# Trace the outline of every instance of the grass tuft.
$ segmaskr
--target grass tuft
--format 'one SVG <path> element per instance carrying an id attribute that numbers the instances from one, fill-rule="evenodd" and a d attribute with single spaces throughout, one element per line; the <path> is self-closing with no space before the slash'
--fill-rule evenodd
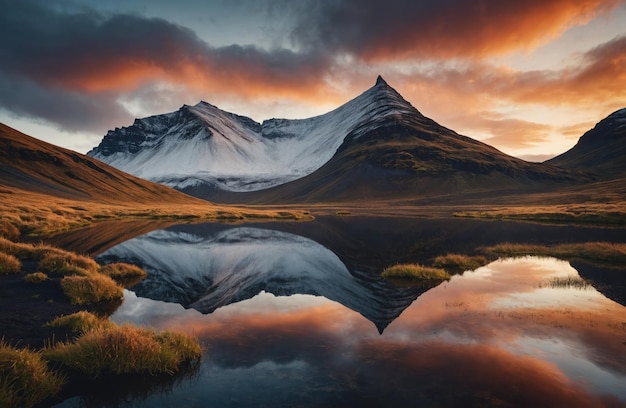
<path id="1" fill-rule="evenodd" d="M 483 256 L 471 256 L 459 254 L 445 254 L 447 255 L 438 256 L 435 260 L 433 264 L 435 267 L 448 269 L 461 270 L 474 270 L 489 263 L 488 259 Z"/>
<path id="2" fill-rule="evenodd" d="M 32 407 L 59 392 L 65 381 L 62 377 L 49 369 L 40 352 L 36 352 L 26 349 L 18 349 L 10 346 L 3 341 L 0 341 L 0 400 L 3 407 Z"/>
<path id="3" fill-rule="evenodd" d="M 65 327 L 74 332 L 79 333 L 84 333 L 97 328 L 106 328 L 115 325 L 110 321 L 99 317 L 92 313 L 85 311 L 80 311 L 69 315 L 61 316 L 46 324 L 46 326 L 55 327 Z"/>
<path id="4" fill-rule="evenodd" d="M 427 267 L 417 264 L 399 264 L 385 268 L 381 276 L 387 278 L 407 279 L 418 280 L 450 280 L 450 275 L 445 270 L 437 268 Z"/>
<path id="5" fill-rule="evenodd" d="M 98 272 L 99 268 L 98 264 L 92 259 L 87 257 L 72 253 L 58 250 L 45 254 L 39 263 L 39 268 L 47 272 L 58 273 L 64 275 L 72 275 L 87 276 Z"/>
<path id="6" fill-rule="evenodd" d="M 125 287 L 129 287 L 135 284 L 145 278 L 147 274 L 143 269 L 135 265 L 124 263 L 112 263 L 100 268 L 100 272 L 110 277 Z"/>
<path id="7" fill-rule="evenodd" d="M 22 265 L 19 259 L 12 255 L 8 254 L 4 252 L 0 252 L 0 275 L 6 275 L 16 273 L 20 273 Z"/>
<path id="8" fill-rule="evenodd" d="M 9 222 L 3 221 L 4 222 L 0 222 L 0 237 L 1 237 L 14 241 L 19 240 L 21 234 L 20 233 L 19 229 Z"/>
<path id="9" fill-rule="evenodd" d="M 113 374 L 144 374 L 175 373 L 183 363 L 200 358 L 202 350 L 197 341 L 187 335 L 168 332 L 158 334 L 151 330 L 127 325 L 122 326 L 102 327 L 86 332 L 73 343 L 63 343 L 45 351 L 45 356 L 49 359 L 69 368 L 74 369 L 94 378 L 102 375 Z"/>
<path id="10" fill-rule="evenodd" d="M 575 275 L 569 275 L 565 277 L 557 277 L 553 278 L 548 281 L 548 285 L 552 288 L 573 289 L 578 289 L 583 290 L 592 287 L 591 284 L 579 276 Z"/>
<path id="11" fill-rule="evenodd" d="M 28 283 L 40 283 L 45 281 L 49 279 L 49 278 L 45 273 L 41 272 L 33 272 L 35 273 L 30 273 L 24 276 L 24 280 Z"/>
<path id="12" fill-rule="evenodd" d="M 81 305 L 86 305 L 123 298 L 123 289 L 110 277 L 100 274 L 95 274 L 88 276 L 67 276 L 62 279 L 60 283 L 64 293 L 70 300 L 72 304 Z"/>

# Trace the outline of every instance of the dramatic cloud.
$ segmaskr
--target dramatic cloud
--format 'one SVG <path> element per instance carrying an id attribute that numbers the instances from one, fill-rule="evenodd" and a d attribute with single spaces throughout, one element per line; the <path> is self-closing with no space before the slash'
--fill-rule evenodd
<path id="1" fill-rule="evenodd" d="M 2 89 L 19 88 L 20 101 L 2 100 L 2 105 L 19 114 L 43 118 L 67 128 L 78 130 L 92 128 L 101 130 L 102 122 L 94 119 L 90 106 L 100 104 L 100 113 L 107 112 L 108 122 L 125 116 L 115 99 L 155 81 L 166 81 L 191 89 L 202 89 L 212 93 L 229 92 L 243 97 L 272 92 L 275 97 L 323 96 L 323 82 L 320 78 L 327 67 L 327 61 L 322 55 L 298 54 L 288 50 L 265 51 L 251 46 L 212 47 L 199 39 L 191 31 L 163 20 L 126 15 L 105 16 L 92 11 L 85 11 L 68 14 L 44 7 L 40 3 L 25 1 L 5 6 L 11 10 L 0 17 L 0 73 L 4 79 L 0 85 Z M 6 98 L 15 98 L 15 92 L 3 92 Z M 53 102 L 48 111 L 44 109 L 48 102 Z"/>
<path id="2" fill-rule="evenodd" d="M 321 0 L 314 4 L 286 2 L 285 7 L 292 7 L 299 21 L 291 34 L 293 42 L 302 49 L 330 49 L 336 52 L 354 54 L 366 60 L 394 59 L 412 57 L 441 59 L 446 58 L 478 58 L 496 54 L 502 54 L 515 50 L 530 50 L 551 40 L 573 26 L 583 24 L 600 14 L 607 13 L 620 4 L 619 0 L 590 0 L 574 2 L 569 0 L 532 0 L 512 2 L 497 0 L 451 0 L 432 2 L 405 0 L 384 1 L 372 0 Z"/>
<path id="3" fill-rule="evenodd" d="M 239 12 L 254 9 L 254 15 L 245 15 L 245 25 L 258 20 L 260 25 L 277 23 L 267 29 L 272 40 L 264 41 L 265 46 L 236 44 L 215 47 L 210 37 L 201 38 L 193 31 L 169 20 L 110 11 L 78 5 L 86 1 L 0 0 L 0 113 L 56 125 L 60 130 L 103 134 L 110 128 L 129 124 L 134 116 L 163 113 L 202 100 L 260 119 L 276 116 L 302 117 L 301 112 L 319 113 L 346 101 L 372 85 L 379 72 L 424 114 L 471 137 L 479 137 L 502 148 L 522 150 L 546 144 L 566 122 L 548 124 L 534 118 L 515 116 L 519 106 L 567 107 L 572 112 L 605 112 L 621 108 L 626 97 L 626 37 L 622 31 L 615 39 L 568 56 L 569 66 L 559 64 L 550 69 L 530 70 L 515 69 L 492 57 L 514 52 L 529 52 L 594 19 L 613 13 L 624 0 L 532 0 L 514 3 L 495 0 L 390 1 L 360 0 L 334 0 L 304 1 L 269 0 L 237 8 Z M 590 124 L 580 117 L 577 121 L 582 134 Z M 575 136 L 573 127 L 565 136 Z"/>

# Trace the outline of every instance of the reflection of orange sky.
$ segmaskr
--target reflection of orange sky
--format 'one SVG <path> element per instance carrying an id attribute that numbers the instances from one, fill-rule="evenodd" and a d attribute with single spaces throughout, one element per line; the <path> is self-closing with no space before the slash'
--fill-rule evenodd
<path id="1" fill-rule="evenodd" d="M 584 377 L 572 378 L 549 358 L 551 351 L 544 351 L 545 361 L 528 354 L 533 351 L 524 347 L 526 341 L 534 339 L 563 344 L 602 370 L 621 376 L 626 376 L 626 356 L 623 343 L 626 339 L 626 308 L 603 297 L 592 289 L 586 291 L 554 289 L 546 296 L 542 287 L 548 278 L 576 274 L 566 262 L 546 259 L 527 258 L 523 260 L 496 262 L 474 272 L 468 272 L 427 292 L 419 298 L 379 336 L 374 325 L 358 314 L 337 303 L 309 296 L 301 298 L 299 307 L 297 297 L 282 298 L 267 294 L 219 309 L 211 315 L 202 315 L 194 311 L 156 316 L 152 319 L 158 327 L 192 332 L 207 343 L 209 356 L 217 365 L 250 366 L 263 361 L 305 361 L 309 364 L 339 364 L 331 368 L 334 377 L 347 382 L 359 381 L 356 377 L 366 376 L 376 387 L 397 389 L 399 394 L 414 392 L 414 385 L 436 392 L 444 392 L 453 386 L 455 396 L 468 396 L 489 401 L 514 401 L 524 406 L 618 406 L 618 402 L 596 398 L 576 381 L 589 382 Z M 557 361 L 572 352 L 563 350 Z M 535 294 L 548 303 L 533 301 Z M 507 305 L 508 298 L 516 301 Z"/>
<path id="2" fill-rule="evenodd" d="M 393 384 L 401 394 L 405 388 L 418 387 L 425 388 L 431 391 L 450 395 L 456 403 L 463 401 L 482 401 L 489 406 L 510 405 L 532 407 L 596 407 L 617 405 L 618 401 L 595 397 L 569 379 L 554 365 L 529 356 L 516 356 L 500 348 L 488 345 L 456 345 L 439 342 L 427 342 L 416 345 L 378 341 L 361 344 L 357 352 L 358 359 L 366 362 L 367 369 L 377 372 L 383 381 L 391 379 L 406 378 L 411 380 Z"/>

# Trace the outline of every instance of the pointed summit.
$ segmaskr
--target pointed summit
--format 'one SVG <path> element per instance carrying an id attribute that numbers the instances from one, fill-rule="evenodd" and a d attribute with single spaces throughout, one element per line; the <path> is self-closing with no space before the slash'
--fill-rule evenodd
<path id="1" fill-rule="evenodd" d="M 382 85 L 388 85 L 386 81 L 385 81 L 381 75 L 378 75 L 375 86 Z"/>

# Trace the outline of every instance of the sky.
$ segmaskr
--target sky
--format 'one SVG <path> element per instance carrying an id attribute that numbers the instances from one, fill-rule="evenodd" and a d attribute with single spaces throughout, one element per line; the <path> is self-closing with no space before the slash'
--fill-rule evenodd
<path id="1" fill-rule="evenodd" d="M 304 118 L 326 113 L 372 87 L 379 74 L 424 115 L 457 132 L 489 144 L 506 153 L 534 161 L 544 160 L 570 149 L 583 133 L 614 111 L 626 107 L 626 0 L 446 0 L 426 1 L 404 0 L 107 0 L 0 0 L 0 121 L 34 137 L 83 153 L 97 145 L 109 129 L 131 125 L 138 118 L 170 112 L 203 100 L 223 109 L 261 121 L 272 118 Z"/>

